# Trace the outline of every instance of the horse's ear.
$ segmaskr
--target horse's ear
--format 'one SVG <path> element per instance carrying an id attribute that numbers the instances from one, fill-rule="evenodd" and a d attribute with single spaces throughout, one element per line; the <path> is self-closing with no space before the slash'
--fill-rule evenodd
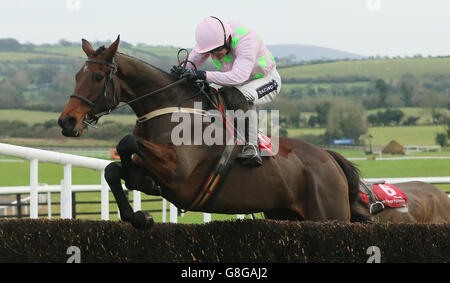
<path id="1" fill-rule="evenodd" d="M 83 39 L 82 40 L 82 48 L 84 52 L 85 52 L 88 57 L 90 57 L 94 52 L 94 50 L 91 45 L 87 40 Z"/>
<path id="2" fill-rule="evenodd" d="M 117 38 L 107 49 L 104 53 L 106 57 L 106 60 L 111 60 L 115 55 L 118 49 L 120 41 L 120 36 L 119 34 Z"/>

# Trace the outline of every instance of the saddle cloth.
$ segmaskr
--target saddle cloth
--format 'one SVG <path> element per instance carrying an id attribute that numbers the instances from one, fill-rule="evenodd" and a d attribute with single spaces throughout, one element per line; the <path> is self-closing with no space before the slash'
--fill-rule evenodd
<path id="1" fill-rule="evenodd" d="M 379 184 L 373 184 L 373 186 L 370 186 L 373 192 L 376 196 L 378 201 L 380 201 L 386 206 L 395 208 L 407 206 L 407 197 L 404 192 L 403 192 L 392 184 L 381 183 Z M 360 192 L 360 196 L 363 201 L 368 207 L 370 206 L 368 198 L 368 195 L 361 191 Z"/>
<path id="2" fill-rule="evenodd" d="M 267 153 L 263 155 L 266 156 L 273 156 L 272 149 L 272 145 L 271 140 L 268 136 L 263 133 L 258 131 L 258 147 L 261 151 L 265 151 Z"/>

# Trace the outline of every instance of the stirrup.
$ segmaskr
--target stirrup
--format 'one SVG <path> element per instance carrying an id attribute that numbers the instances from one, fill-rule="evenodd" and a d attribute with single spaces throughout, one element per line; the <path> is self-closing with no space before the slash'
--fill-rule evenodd
<path id="1" fill-rule="evenodd" d="M 369 212 L 372 215 L 376 214 L 382 211 L 385 207 L 383 203 L 379 201 L 375 201 L 370 205 Z"/>
<path id="2" fill-rule="evenodd" d="M 242 152 L 236 157 L 240 162 L 242 165 L 252 167 L 258 167 L 262 165 L 262 159 L 258 151 L 259 149 L 255 146 L 251 146 L 253 147 L 255 151 L 253 155 L 249 156 L 247 156 L 243 155 L 243 152 Z"/>

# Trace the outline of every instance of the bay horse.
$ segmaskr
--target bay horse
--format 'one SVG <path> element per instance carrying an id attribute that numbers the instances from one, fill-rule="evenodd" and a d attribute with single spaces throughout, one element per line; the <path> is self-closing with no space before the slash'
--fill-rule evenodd
<path id="1" fill-rule="evenodd" d="M 153 222 L 152 217 L 139 211 L 134 212 L 124 195 L 121 178 L 128 189 L 141 191 L 148 194 L 160 195 L 181 209 L 224 214 L 247 214 L 261 212 L 269 219 L 306 220 L 316 221 L 337 220 L 348 222 L 364 218 L 351 208 L 357 196 L 359 175 L 353 167 L 342 168 L 331 154 L 320 148 L 303 141 L 287 138 L 280 138 L 278 155 L 263 158 L 263 166 L 252 168 L 234 162 L 215 196 L 200 206 L 193 207 L 192 203 L 204 189 L 203 184 L 210 175 L 212 166 L 228 145 L 174 145 L 171 139 L 171 133 L 177 124 L 171 121 L 171 115 L 162 114 L 144 122 L 137 121 L 132 134 L 122 139 L 116 147 L 122 162 L 113 162 L 105 168 L 105 177 L 113 193 L 119 208 L 121 220 L 131 222 L 135 228 L 149 228 Z M 168 107 L 193 107 L 195 102 L 202 102 L 203 106 L 211 105 L 204 95 L 198 95 L 198 86 L 191 82 L 178 81 L 167 73 L 139 59 L 117 52 L 120 40 L 119 36 L 107 49 L 103 46 L 95 50 L 88 41 L 82 39 L 82 48 L 88 58 L 76 76 L 76 87 L 58 120 L 63 136 L 78 137 L 82 135 L 87 125 L 97 121 L 101 115 L 108 113 L 117 107 L 120 102 L 128 103 L 138 118 Z M 235 88 L 228 88 L 217 97 L 227 107 L 227 97 L 236 97 L 241 94 Z M 241 150 L 243 145 L 236 145 L 231 154 L 231 161 Z M 134 104 L 135 99 L 149 93 L 152 94 Z M 203 123 L 203 130 L 209 123 Z"/>
<path id="2" fill-rule="evenodd" d="M 433 224 L 450 223 L 450 199 L 447 194 L 433 185 L 425 182 L 417 181 L 404 182 L 392 184 L 404 192 L 407 198 L 407 206 L 398 208 L 386 207 L 378 213 L 371 215 L 366 205 L 362 200 L 359 194 L 356 198 L 353 209 L 367 218 L 374 223 L 402 223 Z M 338 153 L 334 152 L 330 152 L 340 163 L 341 166 L 351 168 L 355 165 Z"/>

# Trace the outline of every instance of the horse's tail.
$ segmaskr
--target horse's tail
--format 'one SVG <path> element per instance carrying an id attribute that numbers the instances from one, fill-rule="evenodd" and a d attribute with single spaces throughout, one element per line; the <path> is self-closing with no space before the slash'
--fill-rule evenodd
<path id="1" fill-rule="evenodd" d="M 359 191 L 360 171 L 355 165 L 340 154 L 330 150 L 326 150 L 336 161 L 342 169 L 346 177 L 348 184 L 348 188 L 349 198 L 351 213 L 351 222 L 369 222 L 370 220 L 365 216 L 357 212 L 352 208 L 355 202 L 358 195 Z"/>

